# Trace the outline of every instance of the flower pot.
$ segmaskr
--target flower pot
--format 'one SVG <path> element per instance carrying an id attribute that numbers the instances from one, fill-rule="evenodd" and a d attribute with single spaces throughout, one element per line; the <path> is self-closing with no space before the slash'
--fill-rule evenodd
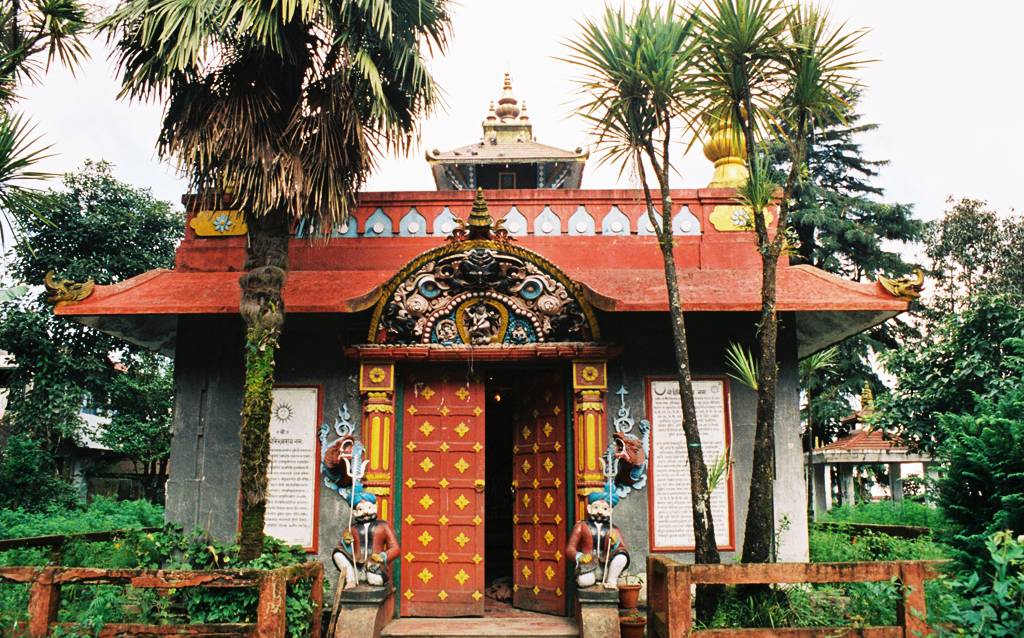
<path id="1" fill-rule="evenodd" d="M 637 606 L 641 584 L 623 584 L 618 586 L 619 606 L 622 609 L 635 609 Z"/>
<path id="2" fill-rule="evenodd" d="M 643 638 L 645 630 L 646 618 L 640 617 L 625 617 L 620 619 L 620 632 L 621 638 Z"/>

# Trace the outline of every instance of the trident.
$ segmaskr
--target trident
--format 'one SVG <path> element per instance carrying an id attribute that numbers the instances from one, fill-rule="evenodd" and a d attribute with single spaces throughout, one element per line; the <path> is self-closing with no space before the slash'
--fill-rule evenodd
<path id="1" fill-rule="evenodd" d="M 607 587 L 607 580 L 608 568 L 610 561 L 610 555 L 612 547 L 613 511 L 613 500 L 614 480 L 618 473 L 618 468 L 617 447 L 613 439 L 609 444 L 603 456 L 600 460 L 602 467 L 602 473 L 606 481 L 607 502 L 609 506 L 609 515 L 608 522 L 609 528 L 606 542 L 607 546 L 602 577 L 602 585 Z"/>
<path id="2" fill-rule="evenodd" d="M 362 460 L 365 453 L 365 449 L 362 443 L 356 442 L 351 446 L 350 454 L 342 456 L 345 467 L 346 476 L 351 477 L 351 482 L 349 502 L 349 516 L 346 530 L 350 530 L 352 526 L 355 496 L 361 480 L 365 475 L 369 460 Z M 340 610 L 340 597 L 343 586 L 340 580 L 335 588 L 335 595 L 331 618 L 331 625 L 328 631 L 328 636 L 334 636 Z M 353 562 L 355 559 L 354 537 L 351 548 Z"/>

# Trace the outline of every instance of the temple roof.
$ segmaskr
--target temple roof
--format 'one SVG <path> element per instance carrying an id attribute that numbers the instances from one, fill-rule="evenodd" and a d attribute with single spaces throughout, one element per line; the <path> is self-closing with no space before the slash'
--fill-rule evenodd
<path id="1" fill-rule="evenodd" d="M 531 191 L 487 192 L 491 217 L 501 220 L 516 243 L 545 257 L 579 285 L 591 306 L 602 312 L 665 312 L 668 308 L 662 259 L 654 237 L 645 231 L 645 208 L 637 191 Z M 468 219 L 473 202 L 472 193 L 365 193 L 351 223 L 328 239 L 292 239 L 285 301 L 289 314 L 352 313 L 368 310 L 377 300 L 382 286 L 414 258 L 445 243 L 458 218 Z M 178 315 L 237 314 L 240 297 L 238 281 L 245 261 L 246 238 L 208 227 L 201 237 L 192 223 L 178 251 L 175 270 L 155 270 L 112 286 L 98 286 L 86 300 L 60 305 L 56 312 L 154 349 L 169 349 Z M 751 233 L 732 226 L 736 213 L 731 189 L 674 190 L 673 198 L 679 207 L 672 226 L 676 233 L 676 258 L 683 308 L 689 312 L 757 312 L 760 308 L 760 264 Z M 794 313 L 800 356 L 805 356 L 905 311 L 908 301 L 894 297 L 878 283 L 852 282 L 809 266 L 781 264 L 778 273 L 778 311 Z"/>
<path id="2" fill-rule="evenodd" d="M 539 143 L 534 136 L 532 123 L 527 113 L 526 102 L 520 103 L 513 93 L 510 75 L 506 72 L 501 96 L 496 107 L 492 101 L 482 125 L 482 136 L 480 141 L 448 151 L 432 150 L 425 154 L 439 190 L 458 190 L 475 188 L 477 184 L 476 176 L 465 170 L 456 170 L 456 167 L 491 165 L 525 165 L 540 166 L 546 178 L 537 186 L 547 188 L 579 188 L 584 165 L 589 155 L 583 148 L 567 150 Z"/>

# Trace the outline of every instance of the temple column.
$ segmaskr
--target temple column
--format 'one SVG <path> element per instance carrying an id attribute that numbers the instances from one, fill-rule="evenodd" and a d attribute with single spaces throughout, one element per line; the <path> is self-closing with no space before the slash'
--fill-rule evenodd
<path id="1" fill-rule="evenodd" d="M 813 487 L 813 511 L 815 520 L 821 518 L 826 512 L 828 508 L 826 477 L 828 466 L 822 462 L 811 466 L 813 475 L 812 479 Z"/>
<path id="2" fill-rule="evenodd" d="M 362 419 L 360 437 L 366 449 L 366 458 L 369 462 L 363 482 L 366 490 L 378 497 L 378 516 L 383 520 L 391 520 L 394 458 L 395 424 L 395 367 L 393 362 L 379 362 L 364 362 L 360 364 L 359 389 L 362 399 Z"/>
<path id="3" fill-rule="evenodd" d="M 891 497 L 894 502 L 898 502 L 903 500 L 903 484 L 901 474 L 902 463 L 889 463 L 888 467 L 889 471 L 889 476 Z"/>
<path id="4" fill-rule="evenodd" d="M 851 506 L 855 505 L 855 494 L 853 470 L 853 466 L 849 464 L 842 464 L 838 466 L 840 485 L 840 492 L 841 504 L 845 506 Z"/>
<path id="5" fill-rule="evenodd" d="M 600 459 L 607 445 L 606 405 L 607 393 L 607 361 L 581 361 L 572 362 L 574 404 L 573 408 L 574 422 L 575 479 L 576 495 L 576 520 L 585 519 L 585 501 L 587 494 L 604 488 L 604 479 Z"/>

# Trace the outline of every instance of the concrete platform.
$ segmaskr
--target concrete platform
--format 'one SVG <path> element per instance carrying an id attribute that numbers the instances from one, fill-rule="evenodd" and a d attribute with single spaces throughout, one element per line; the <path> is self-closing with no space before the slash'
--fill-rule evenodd
<path id="1" fill-rule="evenodd" d="M 525 613 L 521 615 L 498 616 L 474 618 L 404 618 L 393 621 L 384 627 L 381 636 L 428 638 L 493 638 L 497 637 L 522 638 L 576 638 L 580 635 L 576 622 L 570 618 Z"/>

